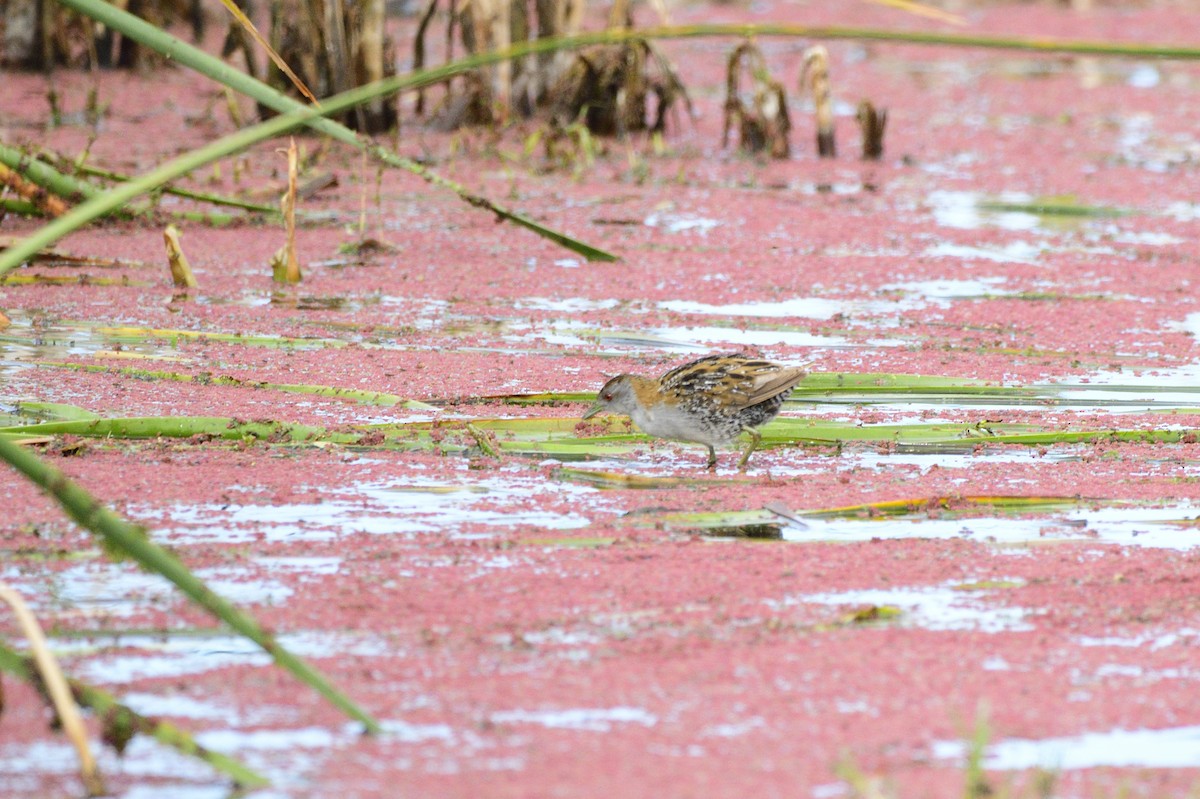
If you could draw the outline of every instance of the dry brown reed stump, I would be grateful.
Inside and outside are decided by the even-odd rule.
[[[594,46],[578,53],[563,51],[534,54],[479,69],[445,82],[446,93],[430,114],[430,126],[442,130],[502,124],[514,116],[548,115],[561,129],[582,122],[593,134],[618,135],[644,130],[663,131],[669,111],[679,100],[691,108],[684,85],[666,58],[648,41],[635,39],[619,44]],[[583,0],[536,0],[531,6],[521,0],[447,0],[445,52],[450,61],[458,39],[469,54],[478,54],[529,40],[574,35],[581,31],[584,9]],[[414,40],[413,62],[416,70],[426,66],[430,33],[439,10],[439,0],[429,0],[420,18]],[[610,15],[610,28],[632,28],[627,4],[616,3]],[[418,91],[415,109],[420,116],[427,109],[424,90]]]
[[[197,287],[197,282],[180,242],[180,233],[175,225],[168,225],[164,230],[163,235],[172,282],[175,288],[184,290]]]
[[[773,158],[783,159],[788,157],[790,150],[789,137],[791,126],[784,87],[771,77],[760,49],[753,42],[745,41],[730,54],[727,66],[727,88],[724,112],[722,147],[728,147],[730,130],[737,129],[739,149],[746,153],[755,154],[765,151]],[[749,101],[743,98],[740,84],[743,73],[749,73],[751,94]]]
[[[281,199],[281,209],[285,225],[285,243],[271,258],[273,278],[276,282],[295,284],[302,281],[302,273],[298,258],[296,243],[295,209],[296,205],[298,169],[298,150],[293,136],[286,151],[288,166],[288,183],[287,190]]]
[[[856,118],[862,133],[862,159],[867,160],[881,160],[884,150],[883,143],[887,120],[887,109],[876,109],[870,101],[862,99],[857,108]]]
[[[829,73],[829,63],[828,52],[824,46],[816,45],[808,49],[805,53],[799,82],[801,92],[810,91],[813,99],[816,124],[816,136],[818,155],[823,158],[832,158],[836,156],[836,145]]]
[[[661,132],[665,129],[668,112],[681,100],[691,112],[691,103],[684,85],[666,58],[646,40],[635,39],[618,45],[599,45],[578,53],[568,68],[550,88],[546,100],[551,116],[564,126],[583,116],[583,121],[591,132],[601,135],[623,135],[639,131]],[[656,100],[652,110],[649,101],[652,96]]]

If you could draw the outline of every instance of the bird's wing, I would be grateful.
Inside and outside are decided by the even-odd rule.
[[[775,367],[770,370],[756,371],[750,378],[752,382],[745,392],[745,406],[751,406],[788,392],[803,379],[806,373],[805,369],[798,367]]]
[[[670,394],[681,400],[699,401],[733,410],[749,407],[769,399],[789,390],[804,376],[805,371],[797,367],[784,367],[774,363],[737,354],[707,356],[679,367],[665,374],[660,380],[661,390],[664,394]]]
[[[720,355],[709,355],[674,368],[664,374],[659,380],[661,386],[664,391],[673,391],[683,387],[695,387],[697,381],[711,380],[718,370],[714,368],[715,364],[730,356]]]

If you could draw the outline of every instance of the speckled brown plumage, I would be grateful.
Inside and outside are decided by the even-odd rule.
[[[595,404],[584,414],[584,420],[602,411],[628,414],[644,433],[657,437],[705,444],[709,451],[708,467],[716,466],[715,446],[730,445],[743,431],[751,435],[751,443],[739,462],[739,467],[744,467],[760,440],[756,428],[768,422],[778,413],[787,394],[804,376],[805,370],[739,354],[709,355],[673,369],[656,380],[628,373],[614,377],[601,388]]]

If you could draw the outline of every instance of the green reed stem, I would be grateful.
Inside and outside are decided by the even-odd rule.
[[[280,665],[290,671],[350,717],[362,723],[369,733],[382,730],[377,721],[336,688],[316,669],[286,649],[251,617],[214,592],[171,553],[150,541],[142,529],[132,525],[104,506],[88,492],[32,453],[0,436],[0,458],[56,499],[68,514],[82,527],[99,536],[106,545],[138,562],[142,567],[171,581],[186,595],[236,631],[257,643]]]
[[[119,702],[108,692],[75,679],[68,678],[68,683],[77,703],[93,710],[106,726],[116,727],[128,732],[147,735],[183,753],[198,758],[231,777],[238,786],[249,788],[269,785],[267,779],[236,759],[205,747],[196,742],[190,733],[168,722],[146,717]],[[0,642],[0,670],[5,671],[41,690],[41,681],[31,660]]]

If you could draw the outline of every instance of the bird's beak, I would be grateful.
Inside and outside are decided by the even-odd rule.
[[[594,416],[602,410],[603,406],[601,402],[598,401],[581,416],[582,420],[587,420]]]

